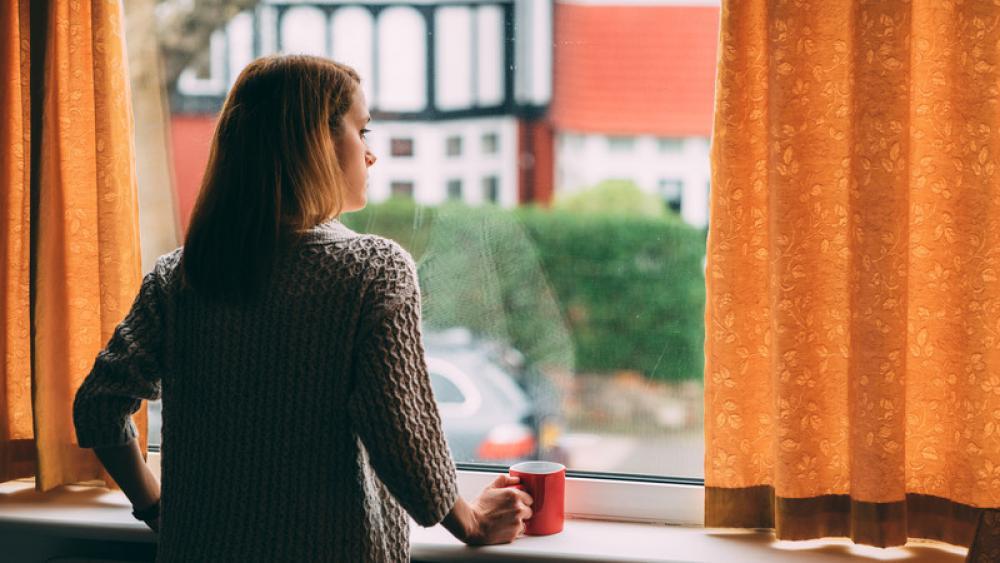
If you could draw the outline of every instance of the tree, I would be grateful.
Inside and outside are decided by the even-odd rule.
[[[158,0],[131,0],[125,3],[126,42],[132,97],[135,160],[138,192],[140,239],[142,243],[142,263],[145,272],[151,269],[157,257],[175,248],[179,244],[177,218],[174,207],[172,184],[172,171],[169,148],[169,114],[161,71],[154,12]]]
[[[553,208],[577,213],[596,213],[626,215],[659,218],[676,217],[676,213],[668,210],[662,201],[656,196],[645,192],[634,183],[626,180],[606,180],[595,186],[576,193],[558,198]]]
[[[159,0],[156,12],[156,35],[158,39],[163,62],[163,81],[168,89],[173,89],[178,77],[187,66],[205,64],[208,59],[208,45],[211,34],[216,30],[221,28],[240,12],[253,8],[258,5],[259,0]]]
[[[140,233],[143,249],[142,261],[146,270],[152,265],[156,257],[175,248],[179,242],[180,229],[173,199],[173,182],[169,143],[169,112],[167,93],[175,87],[178,76],[187,66],[207,63],[209,38],[214,31],[223,27],[230,19],[241,11],[254,8],[260,0],[129,0],[125,5],[127,44],[134,119],[136,164],[140,212]]]

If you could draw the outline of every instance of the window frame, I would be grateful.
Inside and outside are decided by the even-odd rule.
[[[565,503],[565,512],[568,517],[610,521],[703,527],[705,495],[703,479],[667,477],[634,474],[604,473],[567,469]],[[464,500],[472,501],[500,474],[507,473],[510,467],[502,465],[456,462],[459,491]],[[149,446],[148,462],[156,477],[160,478],[160,449]]]
[[[704,521],[704,485],[702,479],[652,476],[635,474],[605,473],[567,469],[565,504],[566,516],[601,520],[703,527]],[[500,474],[508,471],[508,466],[456,462],[460,492],[467,501],[473,499]]]

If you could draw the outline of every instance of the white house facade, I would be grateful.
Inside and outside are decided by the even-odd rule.
[[[660,197],[667,206],[678,212],[687,223],[700,228],[707,227],[710,177],[708,138],[695,136],[679,137],[660,137],[651,135],[611,136],[602,134],[559,131],[556,135],[556,194],[572,194],[607,180],[621,180],[631,182],[646,192]]]
[[[369,200],[377,203],[391,196],[411,197],[419,203],[436,204],[452,199],[475,205],[489,203],[512,208],[520,202],[519,163],[534,161],[522,158],[525,148],[519,145],[519,126],[544,113],[551,95],[552,2],[548,0],[334,1],[295,2],[283,0],[263,0],[256,9],[239,14],[212,35],[208,68],[187,68],[180,76],[170,99],[174,114],[215,114],[239,71],[257,56],[278,52],[315,54],[343,62],[357,69],[373,119],[370,145],[380,160],[370,173]]]

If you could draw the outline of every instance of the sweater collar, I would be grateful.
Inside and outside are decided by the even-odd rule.
[[[318,224],[302,233],[301,239],[304,244],[319,244],[344,240],[360,236],[359,234],[346,226],[338,219],[334,218]]]

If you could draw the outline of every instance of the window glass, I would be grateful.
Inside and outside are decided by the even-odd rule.
[[[608,139],[608,146],[612,152],[625,152],[633,150],[635,146],[635,137],[617,136],[610,136]]]
[[[683,192],[683,181],[675,179],[661,179],[659,182],[660,194],[666,206],[674,212],[681,212]]]
[[[264,0],[232,10],[194,10],[177,1],[168,18],[125,2],[133,101],[143,265],[180,245],[202,182],[217,113],[237,74],[254,58],[279,51],[311,53],[341,61],[356,69],[372,116],[370,148],[380,160],[370,169],[366,209],[341,216],[352,230],[391,237],[411,253],[417,266],[423,296],[422,327],[432,380],[455,461],[503,463],[532,458],[559,460],[575,470],[697,478],[703,475],[702,439],[705,229],[708,221],[709,153],[719,12],[719,2],[564,2],[505,0],[395,2],[298,0]],[[151,444],[159,444],[159,405],[150,406]],[[162,69],[162,82],[153,81],[152,69]],[[158,44],[173,46],[156,55]]]
[[[407,198],[412,199],[414,195],[414,183],[411,181],[392,181],[390,185],[390,195],[394,198]]]
[[[456,384],[446,375],[432,370],[429,374],[435,401],[439,403],[463,403],[466,399]]]
[[[659,137],[657,141],[658,150],[662,153],[677,153],[682,152],[684,143],[683,139],[679,138],[675,138]]]
[[[496,154],[498,151],[498,138],[497,133],[487,133],[482,136],[482,153],[489,155]]]
[[[446,140],[446,156],[453,157],[461,156],[462,152],[462,138],[459,136],[449,136]]]
[[[448,180],[447,187],[447,199],[449,200],[460,201],[462,198],[462,181],[459,179],[452,179]]]
[[[392,138],[390,141],[390,154],[394,157],[412,157],[414,154],[414,141],[410,138]]]
[[[483,185],[484,201],[492,203],[497,203],[499,200],[499,179],[495,176],[488,176],[483,179]]]

